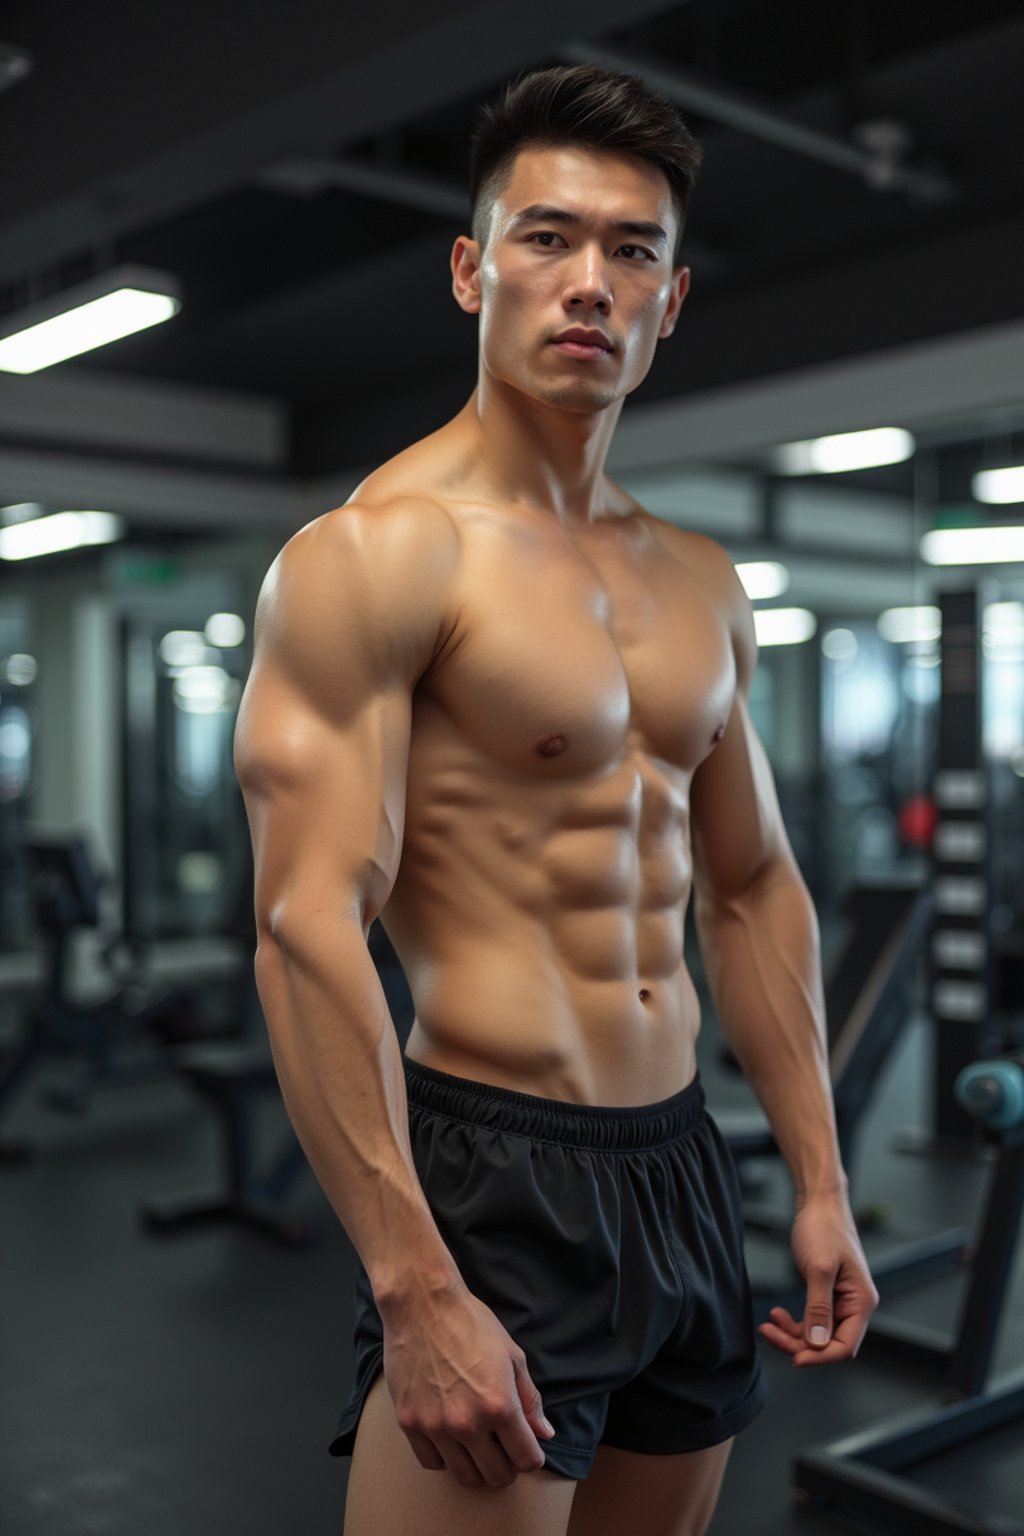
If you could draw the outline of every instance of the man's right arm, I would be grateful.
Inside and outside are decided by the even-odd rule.
[[[267,574],[257,605],[254,660],[235,728],[235,761],[254,841],[257,982],[285,1104],[308,1160],[365,1266],[376,1298],[383,1308],[412,1276],[443,1287],[457,1280],[457,1271],[430,1213],[411,1160],[404,1079],[398,1042],[365,935],[391,893],[401,856],[413,688],[442,643],[447,600],[458,558],[457,534],[441,509],[410,502],[372,510],[350,505],[319,519],[290,539]]]
[[[518,1473],[544,1464],[537,1438],[551,1436],[523,1352],[491,1311],[469,1292],[437,1228],[412,1161],[404,1073],[398,1040],[365,938],[394,886],[402,850],[413,690],[449,637],[459,550],[458,534],[442,508],[409,500],[371,509],[349,505],[306,526],[284,547],[267,576],[257,606],[254,663],[239,712],[234,758],[253,837],[257,936],[256,977],[284,1102],[308,1160],[367,1271],[385,1331],[385,1374],[400,1425],[423,1466],[451,1472],[464,1486],[508,1486]]]

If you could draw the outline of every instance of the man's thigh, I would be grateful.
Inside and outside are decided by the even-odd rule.
[[[546,1469],[519,1475],[509,1488],[462,1488],[449,1471],[428,1470],[421,1465],[400,1428],[383,1373],[379,1374],[367,1397],[353,1450],[345,1514],[344,1536],[481,1536],[565,1536],[576,1482]]]
[[[577,1484],[567,1536],[619,1536],[626,1530],[633,1536],[703,1536],[716,1507],[733,1439],[707,1449],[672,1455],[645,1455],[602,1445],[587,1480]]]

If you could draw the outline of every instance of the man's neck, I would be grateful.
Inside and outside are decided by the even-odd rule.
[[[623,401],[619,400],[601,411],[585,412],[568,410],[537,400],[482,374],[475,390],[456,420],[475,435],[474,468],[500,499],[523,502],[550,510],[566,527],[590,523],[607,511],[609,496],[604,464]]]

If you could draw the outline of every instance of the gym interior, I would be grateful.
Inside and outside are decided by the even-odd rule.
[[[853,1201],[882,1301],[855,1363],[799,1373],[765,1346],[769,1407],[735,1445],[713,1536],[844,1530],[1024,1533],[1024,884],[1024,323],[1019,254],[1024,242],[1024,17],[1016,0],[775,5],[768,0],[392,0],[364,9],[310,0],[56,7],[11,0],[0,18],[0,1402],[0,1526],[8,1536],[263,1536],[340,1531],[347,1469],[325,1450],[351,1383],[353,1250],[307,1165],[281,1103],[253,972],[252,858],[231,746],[263,574],[293,532],[345,500],[369,471],[458,412],[476,381],[476,327],[452,302],[448,256],[466,221],[466,149],[477,105],[522,69],[591,61],[638,74],[676,105],[705,148],[683,242],[694,280],[676,332],[625,404],[607,469],[654,514],[721,541],[753,601],[760,652],[750,708],[774,771],[787,832],[821,920],[832,1083]],[[798,1296],[786,1238],[792,1190],[766,1123],[721,1037],[691,924],[686,956],[703,1002],[699,1071],[741,1173],[755,1311]],[[399,1036],[409,1032],[413,1004],[379,923],[369,938]],[[128,292],[145,304],[106,333],[43,325]]]

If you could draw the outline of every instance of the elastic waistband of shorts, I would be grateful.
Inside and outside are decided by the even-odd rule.
[[[533,1095],[452,1075],[403,1057],[409,1106],[505,1133],[585,1148],[619,1151],[651,1150],[676,1140],[696,1127],[704,1114],[705,1094],[698,1074],[689,1085],[670,1098],[646,1105],[625,1107],[581,1104]]]

